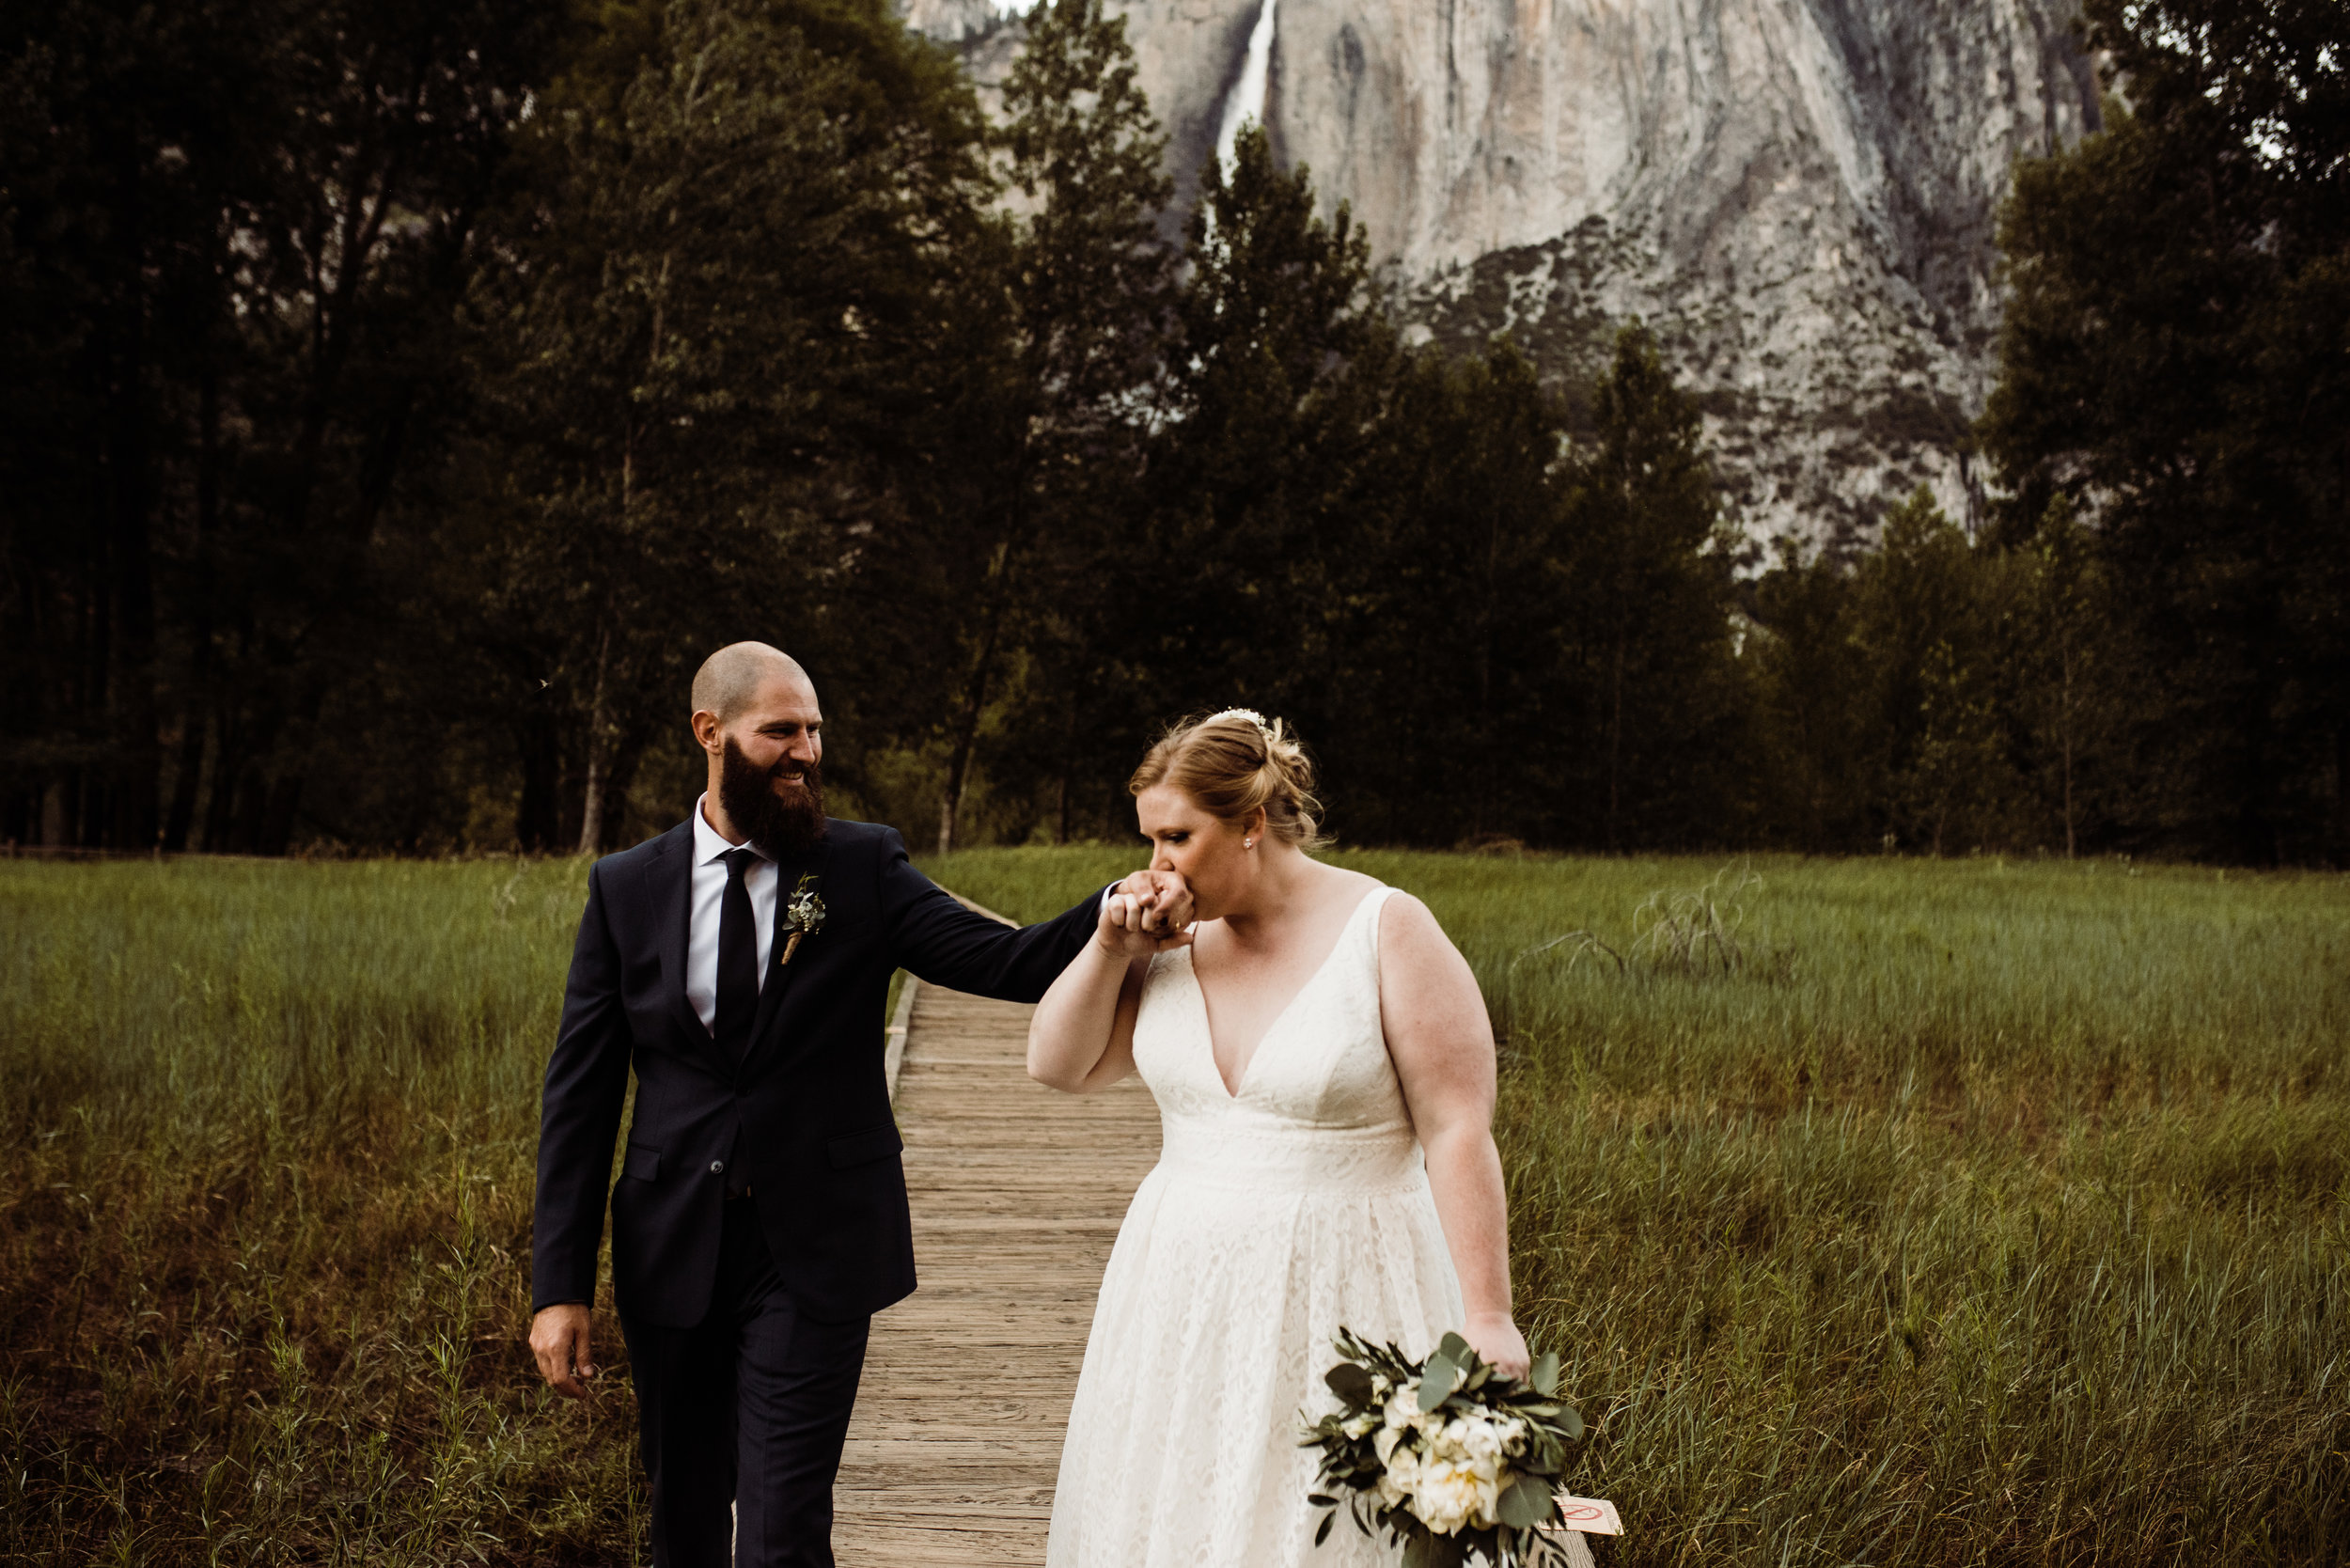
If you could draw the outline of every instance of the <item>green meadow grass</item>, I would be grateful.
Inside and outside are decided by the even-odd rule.
[[[2059,864],[1756,861],[1730,948],[1634,944],[1643,899],[1714,880],[1716,861],[1512,860],[1360,853],[1340,858],[1425,897],[1476,966],[1504,1040],[1500,1134],[1511,1180],[1522,1321],[1568,1357],[1576,1399],[1596,1425],[1579,1484],[1624,1508],[1623,1563],[2337,1563],[2350,1554],[2350,882]],[[641,1561],[642,1503],[630,1472],[634,1412],[620,1376],[588,1408],[552,1405],[522,1353],[537,1089],[584,884],[579,864],[0,864],[0,1559],[155,1563]],[[1055,912],[1136,862],[1128,850],[971,852],[931,868],[958,891],[1022,918]]]
[[[582,864],[271,863],[0,864],[0,1560],[138,1563],[634,1562],[642,1507],[630,1473],[634,1407],[621,1378],[590,1408],[551,1407],[522,1353],[539,1081],[586,882]]]

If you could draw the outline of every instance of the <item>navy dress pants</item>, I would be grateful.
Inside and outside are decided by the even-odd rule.
[[[726,1202],[718,1276],[710,1310],[700,1325],[681,1330],[621,1318],[640,1414],[641,1452],[651,1493],[651,1535],[654,1568],[832,1568],[833,1487],[862,1369],[870,1319],[822,1324],[802,1318],[777,1274],[750,1200]]]

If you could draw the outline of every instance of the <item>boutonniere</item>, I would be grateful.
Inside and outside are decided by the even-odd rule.
[[[819,876],[808,872],[799,878],[784,907],[782,927],[789,935],[777,966],[788,965],[805,938],[821,931],[826,917],[825,906],[817,890]]]

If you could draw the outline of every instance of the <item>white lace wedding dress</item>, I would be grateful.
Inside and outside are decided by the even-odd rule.
[[[1267,1031],[1234,1094],[1227,1092],[1213,1058],[1206,1009],[1186,948],[1157,955],[1145,982],[1134,1043],[1136,1064],[1163,1114],[1163,1157],[1136,1191],[1106,1268],[1069,1424],[1052,1516],[1046,1568],[1355,1568],[1396,1559],[1340,1518],[1324,1547],[1311,1545],[1321,1511],[1308,1505],[1319,1452],[1299,1447],[1305,1412],[1317,1418],[1336,1403],[1323,1381],[1340,1325],[1421,1356],[1464,1319],[1461,1294],[1380,1021],[1377,934],[1380,909],[1393,889],[1379,887],[1360,901],[1329,957]]]

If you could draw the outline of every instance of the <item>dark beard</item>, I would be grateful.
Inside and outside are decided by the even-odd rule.
[[[719,793],[721,808],[735,828],[770,857],[780,861],[803,855],[823,836],[826,826],[819,765],[804,763],[802,784],[777,792],[776,776],[789,762],[781,760],[775,769],[762,769],[750,762],[729,736],[725,741]]]

